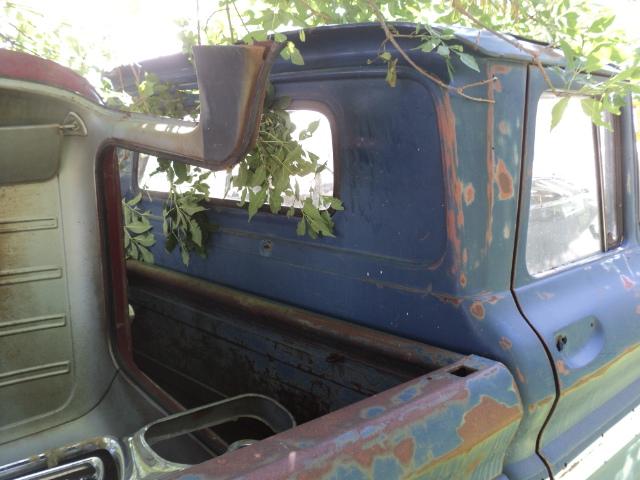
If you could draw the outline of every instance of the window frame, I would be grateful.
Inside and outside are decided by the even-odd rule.
[[[332,196],[336,198],[340,199],[341,162],[339,156],[339,139],[337,133],[335,115],[328,105],[320,101],[296,98],[292,100],[290,105],[286,110],[311,110],[319,113],[325,116],[328,121],[331,135],[333,162],[333,180],[334,184]],[[131,182],[130,190],[134,196],[143,191],[139,184],[139,155],[146,152],[137,151],[133,151]],[[229,208],[241,210],[246,208],[239,206],[237,200],[212,197],[208,197],[205,201],[207,206],[211,208]],[[278,216],[286,216],[289,207],[282,206],[279,212],[273,214],[267,202],[258,209],[258,213],[267,213]],[[167,192],[163,192],[152,190],[144,190],[153,199],[165,200],[168,196]],[[293,217],[302,217],[302,209],[299,207],[295,207]],[[331,214],[335,213],[335,209],[332,206],[325,210]]]
[[[622,158],[621,125],[620,117],[612,114],[607,114],[608,119],[612,127],[612,143],[613,151],[612,160],[614,168],[613,187],[614,185],[614,204],[612,207],[617,229],[617,237],[615,241],[610,243],[608,239],[607,205],[605,192],[606,186],[604,183],[604,171],[605,165],[602,156],[601,141],[601,137],[600,133],[604,127],[599,127],[594,124],[592,126],[594,138],[594,147],[596,150],[596,161],[597,167],[596,174],[598,179],[599,213],[600,217],[601,239],[601,249],[602,253],[610,251],[615,249],[621,245],[624,237],[623,193],[622,174]]]
[[[612,133],[614,174],[613,182],[615,203],[613,212],[616,220],[618,237],[614,243],[607,242],[606,221],[605,189],[603,172],[604,164],[601,151],[600,127],[592,123],[592,140],[593,140],[597,198],[598,204],[598,220],[600,228],[600,250],[591,254],[553,267],[537,273],[532,273],[529,269],[527,262],[527,242],[529,234],[530,220],[531,197],[533,181],[533,168],[535,160],[535,134],[539,127],[537,117],[539,103],[545,94],[552,94],[558,100],[564,96],[575,97],[586,97],[577,91],[571,92],[564,92],[560,95],[545,87],[534,100],[529,98],[528,102],[535,101],[535,115],[526,119],[529,124],[526,128],[525,132],[533,126],[534,133],[531,159],[522,163],[525,170],[529,188],[520,191],[528,196],[527,202],[526,227],[524,238],[518,240],[520,247],[524,253],[518,262],[526,275],[531,280],[537,280],[579,266],[589,263],[609,252],[616,250],[622,245],[624,237],[624,226],[622,180],[622,151],[620,125],[620,117],[611,114],[607,114],[613,129]],[[518,214],[518,223],[523,220],[523,216]],[[528,148],[525,141],[524,150]]]

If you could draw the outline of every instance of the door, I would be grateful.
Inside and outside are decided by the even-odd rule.
[[[521,191],[519,225],[513,283],[515,295],[523,314],[544,341],[555,372],[557,393],[555,405],[540,438],[539,449],[555,474],[569,471],[575,462],[581,479],[592,475],[607,457],[600,448],[585,456],[577,456],[603,434],[608,435],[607,448],[619,451],[640,429],[637,423],[623,435],[606,434],[607,430],[640,403],[640,250],[637,243],[637,186],[630,109],[625,109],[621,116],[609,118],[614,130],[594,126],[582,107],[583,97],[570,94],[563,119],[550,131],[552,110],[561,97],[549,91],[542,74],[536,67],[530,67],[523,183]],[[625,419],[627,426],[633,418]]]

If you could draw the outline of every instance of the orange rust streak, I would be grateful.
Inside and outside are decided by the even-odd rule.
[[[467,278],[465,274],[463,272],[460,276],[460,284],[463,288],[466,287],[467,283]]]
[[[463,298],[453,296],[453,295],[437,293],[431,293],[432,296],[444,303],[448,303],[453,305],[457,307],[463,302]]]
[[[448,93],[444,93],[441,101],[436,101],[437,122],[441,140],[443,168],[446,180],[445,185],[447,216],[447,236],[453,258],[451,270],[454,275],[460,271],[461,257],[461,242],[458,229],[464,222],[464,217],[459,215],[462,211],[462,186],[457,173],[457,144],[455,119]]]
[[[521,383],[526,384],[526,378],[519,368],[516,368],[516,374],[518,378],[518,379]]]

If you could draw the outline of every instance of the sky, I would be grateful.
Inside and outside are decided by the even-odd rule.
[[[12,0],[17,4],[32,8],[43,13],[49,22],[56,23],[65,22],[72,26],[73,35],[95,45],[107,45],[112,55],[111,59],[103,68],[108,69],[120,65],[179,52],[181,47],[177,34],[179,29],[175,23],[177,19],[184,18],[195,19],[197,14],[196,0],[17,0]],[[637,20],[640,16],[640,0],[598,0],[597,3],[607,6],[617,12],[617,26],[626,30],[630,37],[637,39],[640,46],[640,27]],[[217,7],[217,0],[199,0],[201,19],[206,19]]]

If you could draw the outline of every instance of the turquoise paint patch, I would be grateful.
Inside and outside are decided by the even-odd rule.
[[[365,410],[364,413],[364,417],[369,419],[374,418],[380,415],[385,412],[386,408],[379,406],[375,406],[377,407],[372,407]]]
[[[392,479],[401,478],[403,472],[402,468],[397,460],[393,458],[379,458],[374,461],[373,468],[373,480],[388,480]]]

